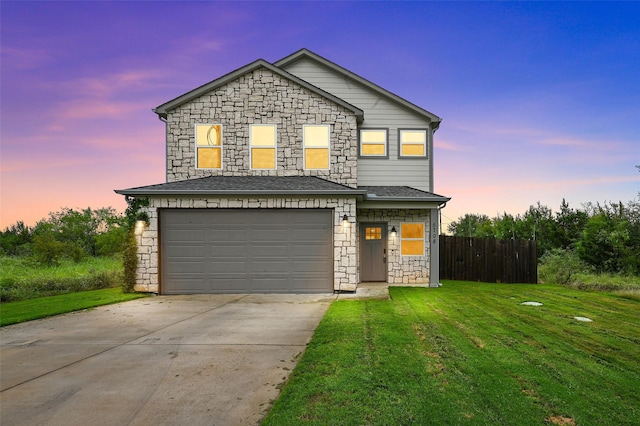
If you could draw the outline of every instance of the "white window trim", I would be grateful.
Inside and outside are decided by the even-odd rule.
[[[364,158],[389,158],[389,128],[360,128],[358,135],[358,141],[359,157]],[[385,131],[384,151],[385,150],[384,154],[376,154],[378,155],[370,154],[362,154],[362,133],[367,131]]]
[[[224,162],[223,138],[224,132],[223,125],[220,123],[194,123],[194,152],[195,170],[222,170]],[[198,148],[201,147],[206,148],[206,145],[198,145],[197,136],[197,130],[198,126],[220,126],[220,143],[219,147],[220,151],[220,168],[204,168],[198,167]]]
[[[409,159],[421,159],[428,158],[428,153],[429,137],[430,133],[428,128],[398,128],[398,158]],[[425,133],[425,139],[423,143],[412,142],[402,143],[402,131],[413,132],[418,132],[420,131]],[[418,156],[402,156],[402,149],[403,145],[422,145],[424,148],[424,155]]]
[[[309,171],[318,170],[330,170],[331,164],[331,126],[322,124],[304,124],[302,134],[303,132],[303,166],[304,170],[311,170]],[[304,135],[305,135],[305,127],[324,127],[328,128],[328,139],[327,143],[328,157],[328,161],[327,168],[307,168],[306,163],[306,151],[307,147]],[[315,147],[313,146],[308,149],[321,148],[325,147]]]
[[[426,222],[400,222],[400,251],[401,257],[426,257],[426,244],[427,240],[426,235]],[[422,238],[404,238],[402,235],[402,224],[423,224],[423,233]],[[404,240],[409,241],[422,241],[423,254],[421,255],[412,254],[408,255],[402,254],[402,244]]]
[[[266,123],[262,124],[249,124],[249,165],[251,170],[277,170],[277,158],[278,132],[276,124],[271,124]],[[272,148],[267,146],[253,146],[252,133],[254,126],[259,127],[274,127],[274,147],[273,145],[274,153],[274,168],[253,168],[252,157],[252,152],[253,148]]]

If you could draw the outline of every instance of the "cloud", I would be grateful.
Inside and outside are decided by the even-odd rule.
[[[170,77],[167,73],[154,70],[128,70],[122,72],[82,78],[75,80],[69,81],[64,84],[65,90],[80,96],[101,97],[110,97],[123,92],[129,94],[133,91],[141,91],[152,90],[157,87],[157,80]]]
[[[462,147],[452,142],[436,138],[435,137],[434,146],[435,148],[448,151],[466,151]]]
[[[38,49],[16,48],[3,46],[1,52],[3,68],[22,70],[27,70],[40,68],[51,62],[53,56],[51,51],[47,49]]]
[[[130,116],[132,112],[145,110],[149,110],[147,102],[116,101],[100,99],[74,99],[76,100],[66,101],[59,105],[53,115],[56,120],[77,120],[82,119],[105,118],[122,119]]]

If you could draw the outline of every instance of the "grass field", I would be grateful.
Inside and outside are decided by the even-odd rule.
[[[347,300],[334,302],[317,329],[306,351],[263,424],[268,425],[455,425],[535,425],[552,424],[575,425],[639,425],[640,415],[640,302],[612,295],[550,285],[518,285],[445,282],[443,287],[436,289],[391,287],[392,301],[366,300]],[[589,317],[593,322],[580,322],[573,317]],[[541,302],[542,306],[521,305],[528,301]]]
[[[66,260],[57,266],[43,266],[36,263],[31,258],[21,258],[1,256],[0,261],[0,301],[7,302],[22,300],[38,297],[119,286],[122,281],[122,260],[116,257],[90,257],[79,263]]]

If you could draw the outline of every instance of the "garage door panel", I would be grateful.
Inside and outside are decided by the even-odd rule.
[[[208,247],[209,258],[213,261],[217,258],[223,259],[240,258],[246,258],[246,251],[247,249],[245,245],[240,245],[234,242],[233,244],[229,244],[217,243]]]
[[[195,293],[236,293],[257,292],[276,293],[299,292],[329,292],[333,290],[332,209],[250,209],[244,210],[222,209],[166,209],[160,211],[162,257],[161,262],[162,278],[161,287],[164,294]]]

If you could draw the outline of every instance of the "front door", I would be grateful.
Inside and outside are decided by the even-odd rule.
[[[362,223],[360,226],[360,278],[361,282],[381,281],[387,282],[387,223]]]

